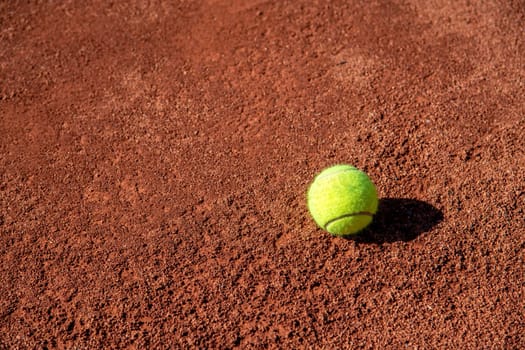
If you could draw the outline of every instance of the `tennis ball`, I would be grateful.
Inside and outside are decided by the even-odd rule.
[[[366,173],[350,165],[335,165],[324,170],[315,177],[307,192],[307,204],[312,217],[319,226],[333,235],[341,236],[354,234],[365,228],[372,221],[373,215],[377,212],[378,202],[376,188]]]

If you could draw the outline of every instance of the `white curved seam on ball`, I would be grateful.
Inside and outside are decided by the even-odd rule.
[[[328,226],[333,223],[341,219],[357,216],[368,216],[373,217],[374,214],[370,212],[355,212],[357,213],[345,214],[330,220],[323,225],[324,229],[327,230]]]

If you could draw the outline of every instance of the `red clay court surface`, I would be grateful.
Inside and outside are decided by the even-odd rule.
[[[525,349],[525,0],[260,1],[210,0],[206,1],[30,1],[0,1],[0,349],[183,349],[187,348],[376,349]],[[382,203],[371,227],[351,239],[335,238],[316,227],[306,208],[305,191],[317,172],[336,163],[350,163],[366,171],[376,184]]]

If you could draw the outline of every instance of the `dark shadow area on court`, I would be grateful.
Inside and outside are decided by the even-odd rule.
[[[347,238],[363,243],[385,243],[401,241],[411,241],[421,234],[430,230],[444,219],[441,211],[433,206],[425,202],[413,199],[401,198],[384,198],[380,200],[378,210],[370,226],[355,236],[350,236]]]

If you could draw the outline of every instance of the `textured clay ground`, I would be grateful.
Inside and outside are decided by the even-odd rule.
[[[322,348],[525,349],[525,0],[260,1],[252,0],[178,1],[93,1],[0,1],[0,349]],[[317,228],[306,210],[305,192],[314,175],[326,166],[348,162],[366,171],[377,185],[382,204],[372,226],[353,239],[335,238]]]

